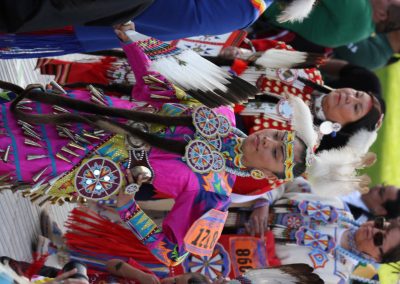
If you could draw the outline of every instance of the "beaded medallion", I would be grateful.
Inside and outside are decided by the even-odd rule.
[[[219,134],[220,119],[216,113],[211,109],[207,107],[203,106],[199,106],[201,107],[196,108],[193,113],[192,116],[193,120],[193,124],[195,127],[197,132],[201,135],[206,138],[212,138]],[[225,130],[221,130],[222,132]]]
[[[78,194],[88,199],[98,200],[99,199],[104,199],[118,192],[122,184],[123,178],[121,171],[116,163],[109,159],[101,157],[97,157],[88,160],[82,164],[75,175],[74,184]]]
[[[200,173],[207,173],[212,170],[214,161],[214,153],[209,145],[205,142],[201,140],[191,140],[186,147],[185,157],[187,165],[195,172]]]

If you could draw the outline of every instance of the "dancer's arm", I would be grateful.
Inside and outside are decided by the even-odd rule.
[[[131,97],[138,101],[144,101],[149,102],[154,106],[158,107],[167,102],[179,102],[176,95],[177,89],[166,78],[157,72],[151,70],[151,65],[152,63],[146,53],[146,49],[150,46],[169,46],[169,45],[155,39],[148,38],[148,41],[139,43],[146,38],[136,32],[135,34],[139,36],[133,41],[128,36],[126,32],[130,30],[134,32],[134,27],[131,23],[130,25],[123,25],[116,27],[115,31],[122,42],[123,42],[122,47],[127,57],[128,62],[130,65],[136,81],[135,86],[132,91]]]
[[[159,284],[160,282],[158,278],[154,275],[146,273],[136,268],[121,260],[117,259],[112,259],[107,261],[106,266],[108,271],[112,274],[121,277],[125,279],[133,279],[139,281],[139,283],[148,284]]]
[[[132,196],[120,193],[118,197],[117,210],[121,219],[144,245],[150,250],[153,255],[166,265],[176,265],[183,261],[188,253],[185,242],[187,235],[194,223],[200,219],[206,213],[214,209],[221,212],[219,215],[223,215],[229,206],[230,200],[228,196],[224,193],[224,182],[217,179],[214,182],[220,193],[215,192],[210,188],[207,190],[197,188],[196,190],[187,190],[177,193],[175,197],[175,203],[171,211],[165,218],[161,229],[155,223],[139,206]],[[216,244],[211,241],[208,249],[212,251],[212,247]]]

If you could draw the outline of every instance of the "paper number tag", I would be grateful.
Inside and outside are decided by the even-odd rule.
[[[229,244],[233,270],[235,277],[242,275],[246,270],[251,269],[264,267],[268,267],[265,245],[265,243],[258,238],[245,236],[246,237],[231,237]]]
[[[194,254],[201,256],[211,256],[214,248],[217,242],[221,235],[227,216],[227,212],[223,212],[215,209],[211,209],[195,222],[194,222],[189,230],[185,236],[184,241],[185,246],[187,251]]]

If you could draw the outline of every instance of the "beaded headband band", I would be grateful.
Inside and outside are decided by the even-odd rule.
[[[291,180],[294,178],[293,173],[293,169],[295,165],[294,160],[294,148],[295,132],[291,131],[287,131],[284,137],[283,142],[285,146],[285,156],[284,167],[285,179],[287,180]]]

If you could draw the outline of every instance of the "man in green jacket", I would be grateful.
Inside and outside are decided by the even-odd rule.
[[[277,18],[281,11],[279,2],[273,3],[266,11],[263,16],[271,24],[279,28],[289,30],[297,34],[316,45],[333,48],[345,45],[365,39],[372,35],[375,31],[386,32],[400,28],[400,0],[319,0],[310,15],[302,22],[284,23],[278,23]]]

